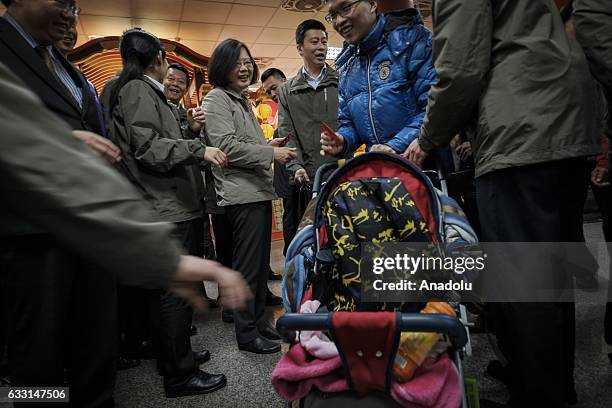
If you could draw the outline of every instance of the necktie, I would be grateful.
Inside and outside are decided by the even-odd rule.
[[[76,107],[81,107],[77,101],[73,95],[58,75],[55,69],[53,62],[52,57],[47,48],[43,46],[39,46],[35,48],[41,58],[42,58],[51,74],[55,79],[64,93],[69,99]]]

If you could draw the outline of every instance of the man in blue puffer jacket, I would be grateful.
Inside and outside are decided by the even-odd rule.
[[[330,0],[329,13],[325,18],[346,41],[344,49],[335,61],[340,76],[339,87],[339,127],[337,133],[342,136],[338,142],[325,135],[321,135],[322,153],[329,155],[351,155],[361,144],[366,143],[367,150],[377,150],[401,154],[418,135],[425,113],[430,85],[435,76],[432,54],[431,33],[424,26],[419,12],[413,8],[378,16],[376,0]]]

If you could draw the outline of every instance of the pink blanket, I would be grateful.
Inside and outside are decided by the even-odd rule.
[[[299,343],[291,347],[288,353],[283,356],[272,373],[272,384],[278,394],[287,401],[294,401],[304,397],[314,388],[324,392],[332,393],[349,390],[341,366],[341,361],[339,356],[324,360],[313,358]],[[461,387],[458,372],[446,353],[436,359],[428,358],[417,371],[414,378],[406,383],[392,382],[391,395],[401,406],[412,408],[458,408],[461,404]]]

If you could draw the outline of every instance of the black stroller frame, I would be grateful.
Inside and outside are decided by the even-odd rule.
[[[458,371],[462,387],[462,408],[468,408],[466,390],[462,365],[462,358],[464,354],[471,355],[471,347],[465,306],[459,304],[457,308],[459,318],[441,314],[399,313],[400,317],[397,322],[400,332],[420,332],[439,333],[446,336],[450,344],[448,351],[450,356]],[[280,317],[275,325],[280,333],[287,333],[293,331],[330,331],[333,312],[308,314],[290,313]],[[317,171],[314,178],[312,188],[312,198],[314,199],[318,197],[325,183],[323,179],[324,175],[332,170],[344,165],[344,160],[323,164]],[[424,175],[423,180],[435,189],[430,178],[436,178],[441,190],[446,194],[448,193],[444,173],[439,165],[437,171],[419,171]],[[377,152],[366,154],[379,156],[382,158],[394,160],[401,160],[404,164],[413,165],[395,155]],[[317,254],[320,249],[319,233],[318,228],[314,228],[316,238]],[[318,269],[317,260],[315,260],[315,274]],[[292,406],[290,401],[288,407]]]

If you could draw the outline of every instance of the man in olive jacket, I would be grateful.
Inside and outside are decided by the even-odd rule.
[[[481,219],[483,242],[567,242],[580,240],[582,206],[586,193],[586,156],[597,153],[599,145],[595,91],[584,55],[578,44],[567,36],[555,4],[548,0],[459,0],[451,2],[439,0],[433,6],[434,62],[438,77],[430,92],[427,113],[418,139],[411,144],[404,154],[419,164],[434,147],[445,145],[462,129],[466,129],[474,150],[478,207]],[[493,309],[499,345],[508,361],[510,396],[509,407],[564,407],[577,401],[573,378],[574,350],[574,303],[497,303]],[[496,274],[525,273],[525,285],[531,285],[534,277],[541,278],[544,271],[520,267],[521,260],[517,258],[514,270],[498,262],[486,272]],[[562,263],[555,271],[555,278],[564,283],[569,277]]]
[[[284,236],[289,243],[295,234],[297,227],[305,209],[300,203],[309,199],[300,197],[300,185],[313,179],[315,173],[320,165],[335,160],[331,157],[320,155],[321,147],[320,143],[321,123],[326,122],[335,131],[338,125],[338,74],[325,61],[328,47],[327,42],[328,36],[325,26],[317,20],[305,20],[296,29],[296,41],[298,52],[303,59],[304,65],[295,76],[283,84],[278,95],[278,137],[290,136],[287,146],[297,148],[298,157],[287,164],[287,168],[292,176],[293,184],[292,192],[287,206],[293,209],[294,219],[289,223],[292,227]]]
[[[575,0],[574,5],[574,25],[577,39],[583,48],[589,62],[592,74],[601,84],[606,95],[608,112],[607,119],[607,136],[612,135],[612,9],[609,3],[604,0]],[[605,338],[607,343],[612,345],[612,302],[608,302],[606,307],[605,322]],[[609,279],[608,299],[612,299],[612,279]],[[612,361],[612,353],[608,353],[611,361]]]

